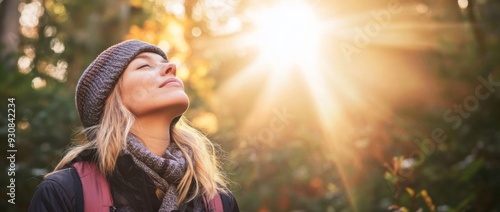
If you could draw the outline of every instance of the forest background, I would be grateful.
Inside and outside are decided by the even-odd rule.
[[[139,39],[160,46],[177,66],[178,75],[184,82],[192,104],[186,114],[194,125],[219,144],[228,176],[232,180],[231,189],[244,211],[500,211],[500,96],[498,91],[500,83],[500,0],[361,0],[349,1],[329,0],[255,1],[233,0],[0,0],[0,87],[1,182],[0,211],[27,211],[30,200],[43,175],[51,171],[73,141],[80,125],[74,102],[75,85],[82,72],[99,53],[110,46],[126,39]],[[11,179],[15,180],[15,205],[8,202],[11,197]],[[9,104],[15,104],[15,119],[10,119],[12,115]],[[15,142],[9,142],[9,132],[15,132]],[[15,161],[9,158],[15,152]]]

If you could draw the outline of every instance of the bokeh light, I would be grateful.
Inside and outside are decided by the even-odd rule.
[[[463,9],[467,8],[469,2],[467,1],[469,0],[458,0],[458,3],[459,7]]]
[[[32,88],[35,88],[33,89],[38,90],[44,88],[46,85],[46,80],[45,80],[40,77],[35,77],[34,79],[33,77],[32,84]]]

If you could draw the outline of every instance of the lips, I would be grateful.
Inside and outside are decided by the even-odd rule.
[[[183,83],[177,78],[176,77],[173,77],[169,78],[162,83],[160,84],[159,88],[161,88],[167,86],[172,86],[183,87]]]

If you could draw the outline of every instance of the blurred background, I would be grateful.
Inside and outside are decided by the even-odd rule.
[[[184,82],[192,103],[186,115],[194,125],[208,135],[223,150],[225,169],[233,182],[231,188],[243,211],[500,211],[500,110],[500,64],[500,0],[359,0],[351,1],[329,0],[86,0],[0,0],[0,120],[2,180],[0,211],[26,211],[33,193],[45,174],[51,171],[71,143],[80,124],[74,105],[75,85],[82,72],[99,53],[110,46],[126,39],[140,39],[160,46],[177,66],[178,75]],[[7,137],[8,127],[7,111],[8,99],[14,97],[16,106],[16,181],[15,205],[8,203]]]

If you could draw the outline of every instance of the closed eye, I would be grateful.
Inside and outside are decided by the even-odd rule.
[[[148,64],[144,64],[140,66],[136,69],[150,68],[152,66]]]

